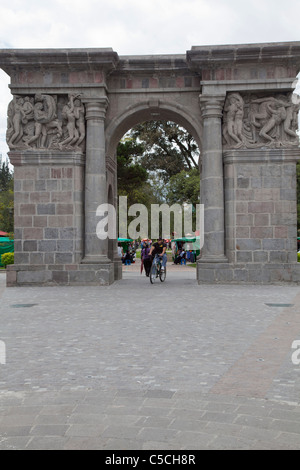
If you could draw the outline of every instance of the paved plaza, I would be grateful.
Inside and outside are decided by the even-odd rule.
[[[195,269],[183,266],[172,266],[168,263],[167,282],[153,285],[139,271],[139,266],[123,267],[123,280],[106,287],[31,287],[5,288],[5,272],[0,272],[0,340],[5,346],[5,364],[0,364],[0,450],[46,449],[165,450],[238,449],[300,449],[300,365],[294,364],[292,358],[298,357],[291,344],[300,338],[300,287],[289,285],[264,286],[256,285],[197,285]]]

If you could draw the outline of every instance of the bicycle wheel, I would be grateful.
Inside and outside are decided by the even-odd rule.
[[[155,262],[153,260],[152,266],[151,264],[150,274],[149,276],[151,284],[155,284],[154,283],[157,277],[157,266]]]
[[[164,282],[166,278],[166,277],[166,266],[163,271],[161,267],[159,274],[160,280],[162,282]]]

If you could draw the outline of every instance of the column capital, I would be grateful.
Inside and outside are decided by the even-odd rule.
[[[82,101],[85,105],[86,109],[86,120],[104,120],[106,115],[106,112],[108,107],[109,101],[107,97],[102,97],[104,98],[95,98],[91,99],[91,98],[82,99]]]
[[[200,95],[199,98],[200,106],[203,119],[204,118],[222,118],[224,105],[226,96],[225,94],[218,94],[214,95],[213,94],[209,95]]]

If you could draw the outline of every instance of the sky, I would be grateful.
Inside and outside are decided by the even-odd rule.
[[[0,49],[35,48],[94,48],[110,47],[120,55],[184,54],[193,46],[295,41],[300,40],[299,20],[300,16],[300,0],[284,0],[153,0],[149,1],[141,0],[0,0]],[[5,139],[7,120],[7,107],[12,97],[8,87],[10,78],[0,69],[0,153],[5,160],[8,149]]]

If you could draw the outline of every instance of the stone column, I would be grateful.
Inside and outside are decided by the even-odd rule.
[[[223,175],[222,144],[222,112],[225,100],[225,96],[221,95],[202,95],[200,98],[200,104],[203,122],[202,172],[200,192],[200,201],[204,206],[204,228],[205,236],[200,263],[205,262],[227,262],[225,255],[224,224],[224,198]]]
[[[108,239],[100,240],[96,234],[96,227],[99,220],[96,216],[97,207],[101,204],[107,203],[107,190],[106,171],[105,148],[105,132],[104,128],[106,111],[108,104],[108,98],[100,98],[86,101],[86,118],[87,122],[86,137],[86,157],[85,180],[85,237],[84,250],[85,248],[83,263],[109,263],[108,254]]]

